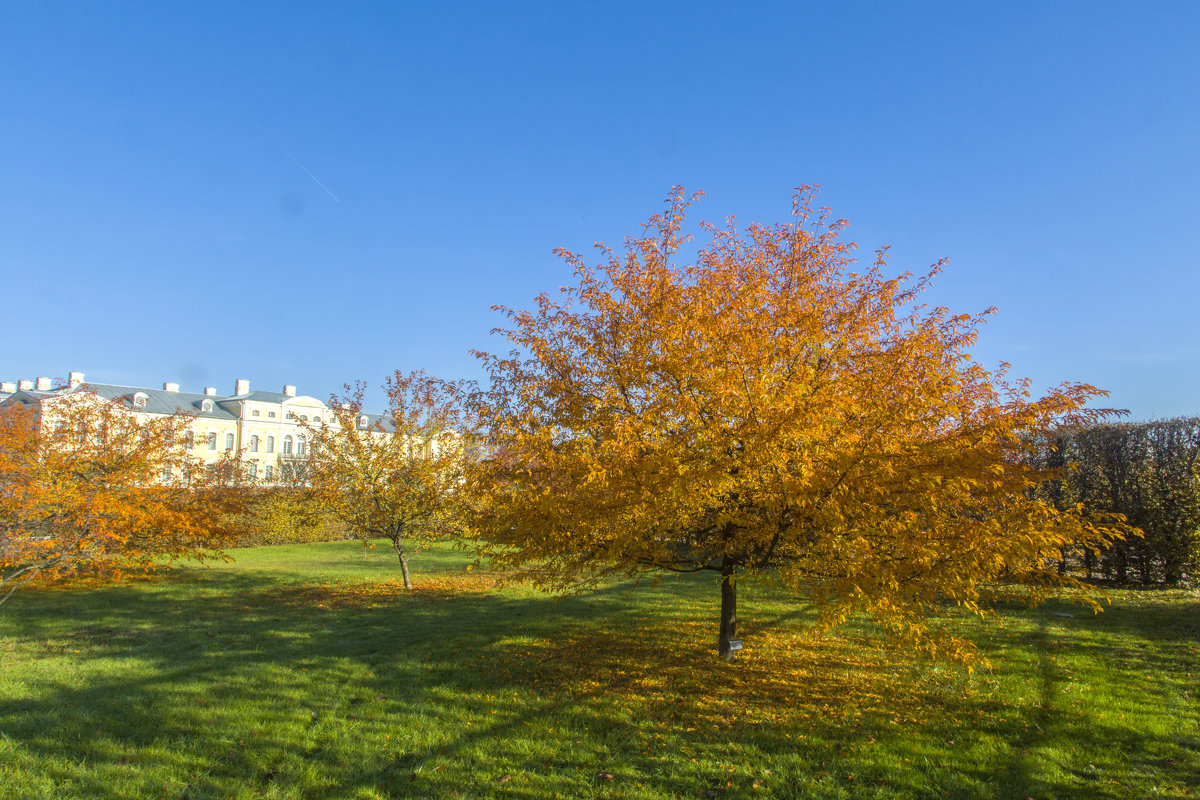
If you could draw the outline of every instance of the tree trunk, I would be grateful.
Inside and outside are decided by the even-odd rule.
[[[412,590],[412,585],[408,568],[407,561],[402,542],[401,537],[394,537],[392,541],[400,562],[404,587],[407,590]]]
[[[722,566],[721,601],[721,610],[718,648],[720,657],[731,662],[736,659],[736,651],[730,649],[730,642],[736,638],[737,618],[737,609],[736,585],[734,581],[734,565],[726,563]]]

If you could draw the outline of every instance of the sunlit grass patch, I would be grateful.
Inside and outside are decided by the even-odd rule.
[[[496,588],[496,576],[467,570],[467,555],[440,547],[413,559],[415,590],[404,592],[391,551],[341,543],[238,551],[236,561],[176,571],[146,582],[19,594],[0,613],[0,798],[571,797],[962,797],[966,798],[1187,797],[1200,782],[1200,722],[1195,689],[1200,668],[1200,604],[1193,593],[1119,592],[1110,611],[1098,616],[1071,606],[1006,608],[990,623],[947,610],[946,630],[974,641],[991,665],[974,673],[900,649],[865,623],[853,623],[835,635],[813,635],[805,603],[749,587],[741,600],[743,655],[733,666],[715,658],[716,585],[702,578],[670,579],[658,585],[618,584],[559,600],[519,587]]]

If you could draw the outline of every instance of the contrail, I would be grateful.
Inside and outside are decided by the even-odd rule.
[[[273,136],[261,125],[257,125],[260,131],[270,139],[281,151],[319,186],[336,202],[340,204],[340,199],[323,183],[310,171],[289,151]]]

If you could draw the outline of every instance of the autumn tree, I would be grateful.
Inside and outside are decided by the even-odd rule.
[[[335,514],[363,539],[389,538],[399,559],[405,588],[412,588],[408,564],[408,555],[425,542],[459,532],[456,513],[464,464],[473,435],[465,402],[470,387],[465,382],[444,381],[417,371],[405,374],[398,371],[387,380],[388,409],[384,415],[369,415],[364,409],[364,385],[347,386],[345,395],[331,397],[332,419],[325,425],[301,421],[309,436],[309,453],[299,473],[320,505]]]
[[[1078,583],[1052,568],[1062,546],[1104,543],[1111,533],[1075,513],[1032,498],[1030,490],[1042,476],[1021,461],[1031,433],[1064,418],[1091,419],[1085,404],[1103,391],[1068,382],[1033,400],[1027,383],[984,368],[970,356],[982,315],[961,315],[920,304],[918,297],[944,265],[936,264],[923,277],[888,277],[884,250],[865,268],[857,267],[842,222],[812,208],[813,191],[801,188],[785,224],[718,227],[701,222],[702,247],[682,232],[690,201],[680,188],[620,254],[601,246],[598,267],[572,252],[556,251],[574,269],[575,281],[556,296],[540,295],[532,311],[498,307],[508,320],[500,332],[514,348],[507,355],[479,354],[492,378],[484,404],[490,456],[479,463],[475,524],[484,550],[498,565],[525,573],[546,588],[565,588],[614,573],[711,571],[719,575],[721,600],[717,650],[728,659],[736,636],[738,579],[754,575],[780,583],[814,600],[825,623],[835,624],[856,610],[868,611],[896,631],[935,648],[925,611],[948,600],[979,611],[997,581],[1028,583],[1035,595]]]
[[[231,542],[236,534],[226,523],[239,509],[240,497],[233,472],[237,465],[223,464],[206,470],[188,450],[190,417],[182,414],[140,420],[128,409],[84,391],[43,400],[40,405],[10,404],[0,409],[0,601],[20,585],[32,581],[53,581],[86,572],[115,578],[131,570],[153,568],[178,557],[199,557]]]

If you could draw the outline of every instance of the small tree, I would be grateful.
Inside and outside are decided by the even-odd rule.
[[[844,223],[812,211],[810,190],[798,190],[790,223],[773,226],[700,226],[709,239],[689,266],[675,263],[689,237],[681,233],[689,202],[677,188],[665,213],[653,216],[641,236],[628,239],[622,256],[602,247],[605,262],[594,268],[573,252],[559,251],[578,279],[555,299],[543,293],[532,312],[503,308],[510,327],[500,331],[516,349],[507,356],[478,353],[492,374],[485,404],[491,457],[481,463],[476,524],[491,558],[551,588],[573,586],[608,573],[713,571],[720,576],[719,653],[729,659],[737,624],[737,579],[760,574],[813,598],[829,624],[863,608],[904,634],[931,642],[921,613],[946,599],[979,610],[988,585],[1003,579],[1028,583],[1038,593],[1077,582],[1053,569],[1063,546],[1104,541],[1109,534],[1076,514],[1031,497],[1041,475],[1021,462],[1032,433],[1063,417],[1092,418],[1084,403],[1102,392],[1083,384],[1065,384],[1032,401],[1025,381],[1012,384],[970,358],[978,324],[988,315],[957,315],[916,301],[941,264],[919,279],[886,277],[884,251],[867,270],[855,271],[851,244],[841,239]]]
[[[40,406],[11,405],[0,408],[0,579],[1,601],[24,582],[58,580],[85,571],[117,578],[128,571],[158,567],[164,558],[202,557],[212,548],[226,546],[237,533],[225,523],[240,508],[240,494],[225,465],[208,471],[186,449],[190,418],[182,414],[140,421],[127,408],[83,392],[44,400]]]
[[[330,398],[334,416],[329,425],[305,424],[311,447],[302,472],[315,500],[334,513],[365,540],[377,537],[390,539],[399,559],[405,588],[412,589],[408,565],[409,548],[417,549],[424,542],[458,532],[455,512],[471,430],[465,411],[468,384],[436,379],[418,370],[405,375],[398,371],[387,380],[388,408],[386,415],[369,415],[363,408],[364,384],[346,387],[346,395]]]

